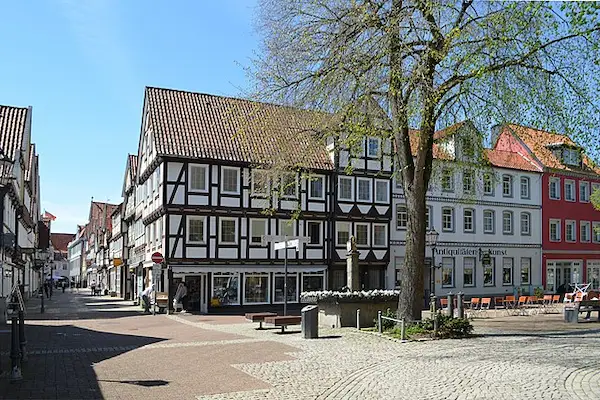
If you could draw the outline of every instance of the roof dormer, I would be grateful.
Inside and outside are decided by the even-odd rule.
[[[551,143],[546,146],[562,164],[570,166],[581,167],[582,159],[582,150],[580,147],[563,143]]]

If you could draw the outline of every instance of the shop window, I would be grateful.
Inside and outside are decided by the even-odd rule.
[[[342,288],[347,286],[346,274],[346,270],[339,270],[337,269],[332,271],[332,280],[333,290],[339,290]]]
[[[442,288],[450,288],[454,287],[454,258],[446,257],[442,257]]]
[[[218,301],[219,305],[235,305],[239,304],[239,273],[213,273],[212,278],[212,299]]]
[[[320,291],[324,290],[325,286],[324,284],[325,280],[325,276],[323,272],[306,272],[302,274],[302,292],[309,291]]]
[[[530,285],[531,283],[531,258],[522,257],[521,260],[521,285]]]
[[[600,289],[600,261],[587,261],[587,283],[590,283],[591,285],[590,289],[596,290]]]
[[[269,303],[270,299],[269,286],[269,273],[251,273],[249,274],[245,274],[244,289],[244,304],[262,304]]]
[[[484,266],[484,286],[488,287],[492,287],[495,286],[495,258],[492,257],[490,260],[492,262],[488,265]]]
[[[475,286],[475,271],[476,259],[473,257],[463,257],[463,287],[471,287]]]
[[[274,303],[284,303],[284,285],[285,277],[283,273],[276,273],[274,276]],[[297,302],[298,300],[297,279],[297,275],[293,273],[288,273],[287,280],[287,302]]]
[[[503,286],[509,286],[513,284],[513,267],[514,259],[512,258],[505,257],[504,259],[503,257],[502,274],[502,282]]]

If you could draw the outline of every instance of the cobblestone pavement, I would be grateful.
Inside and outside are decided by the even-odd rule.
[[[0,399],[26,398],[31,399],[284,399],[600,399],[600,377],[599,356],[600,324],[578,324],[575,329],[566,329],[559,316],[510,317],[477,321],[477,332],[486,335],[473,339],[402,343],[352,329],[333,330],[321,329],[319,339],[303,340],[297,331],[279,335],[277,330],[258,330],[238,316],[201,316],[185,314],[170,316],[142,316],[139,309],[113,299],[62,293],[51,301],[45,316],[30,310],[28,324],[29,360],[23,367],[23,381],[10,384],[6,375],[0,378]],[[0,361],[4,370],[8,370],[7,335],[0,333]]]

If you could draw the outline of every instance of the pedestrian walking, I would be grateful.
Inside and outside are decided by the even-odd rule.
[[[48,297],[49,299],[49,285],[48,281],[46,281],[43,286],[44,286],[44,291],[47,299]]]
[[[141,293],[141,297],[144,304],[144,311],[147,313],[151,312],[150,311],[150,297],[152,293],[154,290],[154,283],[152,283]]]
[[[95,281],[92,281],[90,285],[91,291],[91,293],[94,297],[95,295],[95,290],[96,286]]]
[[[181,312],[185,312],[185,302],[187,294],[187,288],[185,282],[180,282],[177,289],[176,293],[174,297],[174,310],[177,311],[178,305],[181,305]]]

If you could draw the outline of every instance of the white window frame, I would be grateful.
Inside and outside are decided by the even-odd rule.
[[[486,196],[494,196],[494,178],[492,174],[488,173],[484,173],[482,178],[483,184],[483,194]],[[489,185],[490,191],[486,191],[486,181],[489,181]]]
[[[593,221],[592,224],[591,238],[593,243],[600,243],[600,222],[596,221]]]
[[[307,181],[309,194],[309,199],[314,200],[324,200],[325,198],[325,177],[323,176],[310,176]],[[321,181],[321,195],[319,196],[315,196],[312,189],[312,183],[315,181]]]
[[[347,222],[336,222],[336,229],[335,233],[336,235],[335,240],[336,246],[346,246],[347,244],[347,240],[342,243],[339,240],[339,233],[342,232],[347,232],[348,234],[348,241],[352,235],[352,230],[351,223]],[[346,228],[347,229],[342,229],[342,228]]]
[[[520,215],[520,229],[521,235],[531,236],[531,213],[527,212],[521,212]],[[527,230],[524,230],[523,217],[526,216],[527,222]]]
[[[219,233],[218,231],[219,244],[234,245],[238,244],[239,240],[239,229],[238,218],[224,217],[219,217]],[[224,241],[222,236],[223,234],[223,222],[226,222],[224,221],[234,222],[234,235],[233,233],[234,240],[232,241]]]
[[[389,204],[390,181],[388,180],[375,179],[374,183],[375,189],[375,203],[385,204]],[[381,186],[379,185],[384,185],[385,189],[383,193],[384,193],[384,199],[379,199],[381,192],[377,189]]]
[[[580,227],[579,232],[580,238],[580,242],[585,243],[590,243],[591,241],[591,222],[589,221],[580,221],[579,223]],[[583,234],[583,233],[585,232],[585,238]]]
[[[592,182],[591,184],[590,195],[591,196],[595,191],[600,190],[600,183],[596,182]]]
[[[502,193],[503,197],[510,198],[514,197],[514,187],[513,189],[514,184],[514,180],[512,175],[508,174],[503,174],[502,177]],[[508,178],[508,186],[505,184],[507,183],[504,179]],[[508,194],[506,191],[507,187],[509,189]]]
[[[371,245],[371,237],[370,239],[371,234],[370,223],[368,223],[358,222],[354,224],[354,236],[356,240],[356,244],[358,247],[362,246],[363,247],[367,247]],[[366,243],[359,243],[357,234],[359,225],[360,226],[366,226],[367,229],[366,234]]]
[[[243,284],[244,290],[242,295],[243,295],[244,304],[253,304],[257,305],[262,304],[270,304],[271,296],[272,295],[271,290],[271,275],[267,272],[253,272],[251,273],[244,273],[244,279]],[[247,284],[247,278],[254,277],[258,276],[267,278],[267,284],[266,286],[268,291],[267,298],[265,302],[249,302],[246,298],[246,293],[245,289]]]
[[[241,185],[240,179],[241,175],[240,173],[240,169],[235,167],[228,167],[222,166],[221,169],[221,193],[226,194],[234,194],[239,195],[240,193],[240,183]],[[237,187],[236,191],[233,191],[227,190],[226,191],[224,181],[225,183],[225,171],[234,171],[236,174],[237,183]]]
[[[310,246],[322,245],[323,243],[323,221],[309,220],[305,222],[306,224],[306,236],[308,237],[310,236],[310,232],[309,225],[312,224],[318,224],[319,230],[319,239],[317,243],[311,243],[310,240],[306,244]]]
[[[514,278],[514,258],[512,257],[503,257],[502,260],[502,286],[513,286]],[[507,270],[507,268],[510,272],[510,281],[505,281],[505,270]],[[510,259],[510,265],[511,266],[507,267],[506,261]]]
[[[338,176],[338,200],[347,201],[354,201],[354,181],[353,177],[345,176]],[[341,197],[341,182],[346,180],[350,182],[350,197],[346,198],[345,197]]]
[[[455,230],[455,212],[453,207],[442,207],[442,211],[441,215],[442,219],[442,231],[445,232],[454,232]],[[449,209],[450,213],[450,221],[452,226],[450,228],[446,228],[444,219],[445,215],[444,216],[444,211],[448,211]]]
[[[495,211],[493,210],[485,209],[487,210],[483,210],[483,225],[484,233],[487,234],[494,234],[495,232]],[[491,216],[491,229],[486,229],[486,213],[489,213]]]
[[[462,174],[463,180],[462,178],[463,192],[465,194],[473,194],[474,192],[475,176],[474,171],[470,170],[465,170]],[[465,183],[469,180],[469,186]]]
[[[369,178],[364,178],[360,177],[356,179],[356,201],[359,202],[364,202],[371,203],[372,201],[373,189],[372,180]],[[360,194],[361,182],[366,182],[368,185],[369,190],[368,193],[369,194],[368,198],[361,198]]]
[[[254,235],[254,227],[260,224],[262,224],[264,228],[264,235],[266,235],[268,226],[267,227],[268,220],[266,219],[261,219],[251,218],[249,221],[250,232],[249,239],[249,243],[252,245],[262,245],[262,238],[255,242],[253,239]]]
[[[562,230],[561,224],[561,220],[559,219],[550,219],[549,222],[549,241],[552,242],[561,242],[562,234],[561,230]],[[555,225],[557,229],[555,229],[557,237],[553,239],[552,234],[552,226]]]
[[[269,175],[270,174],[266,171],[253,169],[251,173],[251,195],[256,196],[268,196],[269,194],[270,189],[271,185]],[[263,174],[266,176],[266,183],[265,192],[258,191],[256,185],[256,176]]]
[[[298,196],[298,175],[294,172],[288,172],[280,175],[281,193],[281,199],[296,199]],[[288,190],[287,185],[288,184],[287,179],[293,177],[293,190],[294,190],[293,194],[286,194],[285,191]],[[288,183],[292,183],[291,181]]]
[[[295,236],[296,229],[296,223],[294,220],[280,219],[278,223],[279,235],[282,236],[286,234],[284,231],[286,230],[284,229],[290,229],[291,226],[292,234],[286,236],[291,237]]]
[[[549,190],[548,194],[550,199],[553,200],[560,200],[561,198],[561,183],[560,178],[556,177],[552,177],[550,178],[549,179]],[[552,186],[555,185],[556,190],[556,194],[555,197],[552,197]]]
[[[387,247],[388,241],[388,225],[386,224],[373,224],[373,239],[372,243],[373,243],[372,247]],[[377,244],[376,241],[376,234],[375,232],[377,227],[382,227],[384,231],[384,243],[382,244]]]
[[[442,257],[441,278],[442,284],[442,288],[454,288],[456,283],[455,265],[456,259],[453,257]],[[451,284],[444,284],[444,270],[449,270],[447,269],[451,269],[452,273],[451,274],[452,280]],[[452,262],[452,266],[446,266],[444,262],[446,260],[451,260]]]
[[[519,277],[521,285],[531,285],[531,281],[532,263],[532,258],[530,257],[521,257],[520,260],[520,275]],[[524,263],[522,262],[526,260],[528,260],[528,267],[527,265],[528,273],[527,275],[529,280],[525,281],[522,279],[523,275]]]
[[[466,233],[475,233],[476,229],[475,224],[476,224],[475,215],[475,209],[469,208],[465,208],[463,211],[463,231]],[[467,220],[467,213],[470,213],[471,223],[471,228],[467,230],[466,218]]]
[[[317,276],[321,278],[322,286],[321,284],[322,289],[320,290],[324,290],[326,289],[325,280],[325,273],[323,272],[303,272],[301,278],[301,284],[300,282],[301,288],[301,292],[307,291],[304,284],[304,279],[305,275],[307,277],[311,276],[312,277]]]
[[[208,165],[189,164],[188,169],[189,177],[188,188],[190,192],[200,192],[204,193],[208,192]],[[200,170],[204,170],[204,188],[195,188],[193,185],[193,180],[192,178],[194,170]]]
[[[590,182],[581,180],[579,182],[579,201],[583,203],[589,203],[590,201]],[[582,196],[582,192],[581,191],[584,187],[585,189],[585,196]]]
[[[186,243],[199,244],[206,244],[207,218],[206,216],[187,216],[186,227],[186,231],[187,235],[186,239]],[[202,228],[202,240],[198,241],[190,239],[190,229],[191,221],[194,220],[202,220],[203,225]]]
[[[577,222],[574,220],[565,220],[565,242],[572,243],[576,243],[577,241]],[[569,227],[573,228],[571,229],[573,238],[569,238],[568,231],[569,233]]]
[[[408,216],[407,206],[404,204],[397,204],[396,207],[396,230],[407,230]],[[399,214],[406,215],[406,219],[399,218]],[[403,225],[401,225],[401,221],[405,221],[407,223]]]
[[[530,199],[531,197],[531,191],[530,178],[528,177],[523,176],[521,177],[520,178],[520,198],[523,199]],[[526,193],[524,195],[523,191],[524,187],[526,189]]]
[[[476,285],[476,273],[477,261],[475,257],[464,257],[463,260],[463,287],[475,287]],[[472,283],[470,284],[465,283],[465,279],[464,278],[466,274],[465,271],[469,267],[472,271]],[[472,261],[472,265],[471,266],[467,266],[467,261]]]
[[[502,212],[502,233],[505,235],[510,235],[514,234],[514,213],[511,211],[506,210]],[[509,215],[510,217],[510,230],[506,230],[505,227],[505,216],[506,216]]]
[[[381,148],[381,140],[378,138],[373,137],[369,137],[366,142],[367,152],[367,156],[373,158],[379,157],[382,149]],[[377,150],[374,155],[371,151],[371,145],[370,147],[371,142],[377,142],[376,149]]]
[[[570,202],[575,202],[577,198],[577,194],[575,188],[575,181],[571,179],[565,179],[564,184],[564,200]],[[568,195],[569,191],[567,190],[567,186],[569,186],[572,188],[572,192],[573,197],[568,199]]]
[[[454,192],[455,190],[454,174],[451,168],[443,168],[441,172],[441,187],[443,192]],[[444,181],[447,175],[448,179],[448,182],[450,186],[449,187],[445,187],[444,185]]]

